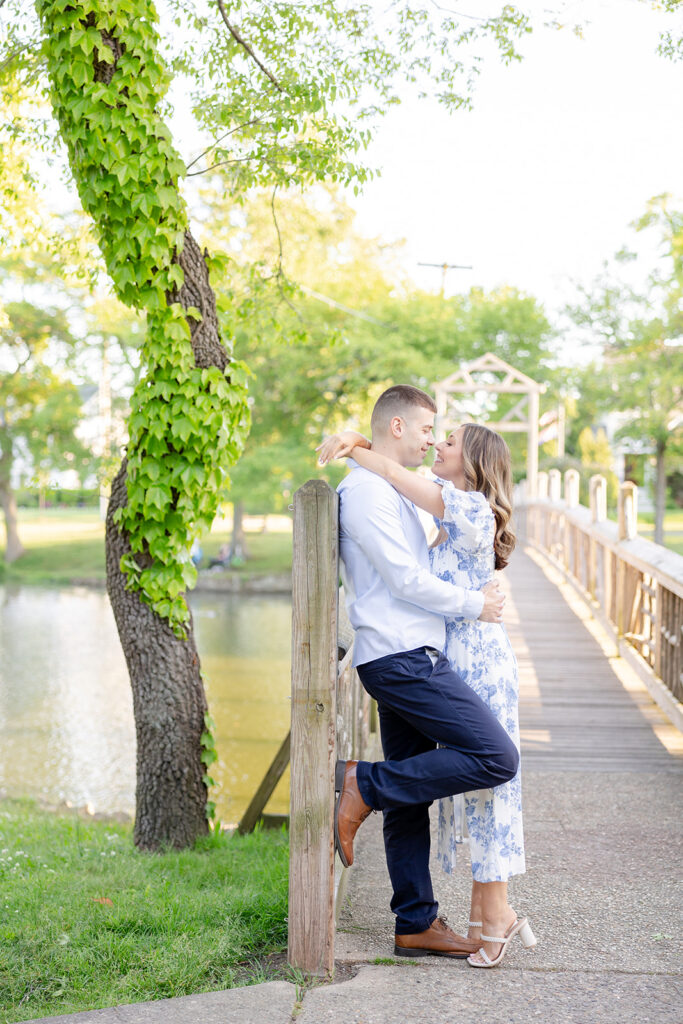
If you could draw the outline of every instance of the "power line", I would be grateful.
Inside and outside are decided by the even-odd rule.
[[[442,272],[441,293],[443,295],[445,291],[445,284],[446,274],[448,269],[464,269],[471,270],[474,268],[469,265],[464,265],[450,264],[446,262],[438,263],[434,263],[418,262],[417,266],[433,267],[440,268]]]

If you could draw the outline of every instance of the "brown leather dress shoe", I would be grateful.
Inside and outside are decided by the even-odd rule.
[[[335,789],[338,794],[336,801],[334,824],[336,849],[345,868],[353,864],[353,840],[360,825],[373,809],[365,803],[361,796],[356,779],[356,771],[357,761],[337,761],[335,775]]]
[[[427,930],[420,933],[404,935],[395,935],[394,953],[398,956],[409,957],[421,957],[429,955],[464,959],[481,945],[479,941],[469,939],[454,932],[441,919],[436,918]]]

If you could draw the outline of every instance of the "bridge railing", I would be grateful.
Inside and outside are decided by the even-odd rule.
[[[565,573],[589,602],[612,634],[620,654],[629,660],[644,680],[653,697],[679,728],[683,726],[683,556],[637,536],[637,486],[629,482],[620,485],[617,522],[607,520],[606,481],[601,475],[590,478],[590,508],[579,505],[579,476],[576,470],[565,471],[564,482],[558,469],[538,475],[538,498],[527,500],[522,484],[516,500],[515,517],[520,536],[527,544],[540,551]]]
[[[348,621],[339,585],[338,495],[323,480],[310,480],[295,493],[292,583],[292,668],[289,917],[288,963],[310,974],[329,975],[333,972],[336,911],[341,901],[346,873],[334,852],[334,772],[336,759],[363,759],[375,739],[371,703],[352,665],[353,632]]]

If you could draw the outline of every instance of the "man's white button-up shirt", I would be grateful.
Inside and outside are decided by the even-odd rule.
[[[359,665],[387,655],[426,646],[442,650],[445,642],[445,615],[477,620],[483,608],[484,596],[480,591],[466,590],[436,577],[430,571],[427,541],[414,506],[382,478],[349,460],[352,470],[338,487],[340,498],[340,552],[349,619],[355,631],[353,665]]]

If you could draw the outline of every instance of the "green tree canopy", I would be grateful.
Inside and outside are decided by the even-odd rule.
[[[651,200],[645,213],[634,225],[636,230],[657,232],[659,255],[655,269],[637,285],[627,281],[626,267],[633,276],[634,257],[626,249],[590,288],[582,290],[581,299],[569,311],[574,322],[588,338],[601,340],[602,357],[597,386],[588,380],[587,391],[595,406],[604,412],[620,414],[621,424],[617,434],[651,448],[656,462],[655,511],[655,541],[662,544],[666,486],[667,460],[681,453],[683,438],[683,214],[672,206],[669,196],[659,196]]]

